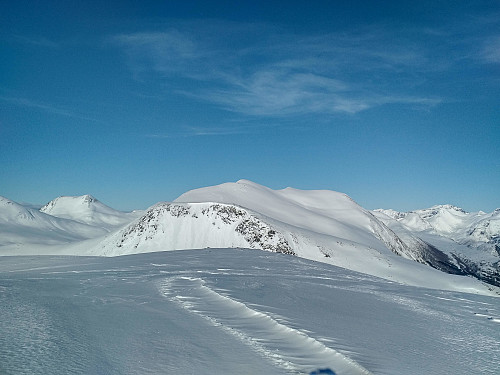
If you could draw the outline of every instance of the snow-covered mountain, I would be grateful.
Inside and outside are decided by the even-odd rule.
[[[428,231],[435,234],[449,238],[461,243],[472,242],[478,242],[496,244],[500,244],[500,208],[490,213],[480,212],[469,213],[458,207],[450,205],[438,205],[427,209],[422,209],[409,212],[399,212],[392,210],[376,210],[402,223],[406,227],[415,232],[419,232]]]
[[[237,182],[199,189],[183,194],[173,203],[160,203],[151,207],[145,214],[128,225],[98,241],[87,242],[70,247],[65,252],[80,254],[113,256],[154,251],[217,247],[222,248],[253,248],[296,255],[303,258],[328,263],[411,285],[463,290],[465,279],[453,279],[431,268],[417,263],[428,263],[429,254],[439,254],[434,257],[439,258],[440,254],[438,250],[408,233],[404,241],[371,212],[361,207],[345,194],[329,191],[303,191],[289,188],[276,191],[249,181],[243,180]],[[477,288],[469,284],[466,288]]]
[[[64,219],[52,216],[34,209],[26,207],[1,196],[0,198],[0,248],[6,246],[17,248],[24,248],[28,246],[39,245],[51,245],[66,244],[103,235],[108,232],[105,229],[92,226],[71,220]]]
[[[491,213],[480,212],[470,213],[458,207],[450,205],[438,205],[430,208],[406,212],[399,212],[392,210],[375,210],[374,214],[401,236],[406,232],[410,232],[416,237],[438,249],[446,256],[438,262],[434,261],[429,263],[437,268],[445,264],[460,271],[455,273],[471,274],[494,285],[500,286],[500,208]]]
[[[294,254],[289,242],[284,235],[271,225],[258,218],[257,214],[236,206],[216,203],[169,203],[165,202],[154,205],[142,216],[124,228],[109,235],[97,245],[87,251],[89,254],[110,256],[167,250],[178,250],[217,247],[231,248],[235,247],[254,248],[283,253]]]
[[[51,201],[40,209],[41,212],[54,216],[62,218],[69,219],[90,225],[111,229],[119,227],[128,223],[139,215],[137,212],[127,213],[116,210],[104,204],[89,194],[81,196],[61,196]]]
[[[479,287],[469,278],[450,277],[442,272],[459,275],[471,275],[499,287],[498,254],[491,246],[498,238],[498,212],[469,214],[452,206],[437,206],[430,209],[406,213],[389,210],[369,211],[360,206],[345,194],[331,191],[304,191],[291,188],[274,190],[246,180],[193,190],[183,194],[173,202],[158,203],[138,217],[139,213],[125,213],[112,209],[88,195],[79,197],[60,197],[46,205],[35,215],[45,215],[41,221],[57,221],[60,226],[81,225],[89,231],[86,236],[50,243],[62,246],[34,250],[21,248],[22,238],[17,242],[22,253],[114,256],[158,251],[203,248],[252,248],[295,255],[299,257],[331,264],[406,284],[453,290],[475,290]],[[18,226],[17,233],[32,235],[25,228]],[[459,241],[463,233],[468,235],[467,240]],[[17,226],[14,220],[7,219],[9,225]],[[483,246],[471,246],[472,239]],[[6,211],[0,210],[0,216],[7,217]],[[34,211],[20,206],[26,212]],[[486,242],[477,241],[483,237]],[[42,229],[48,233],[52,229]]]
[[[235,183],[230,183],[193,190],[182,195],[174,202],[202,202],[211,201],[237,205],[248,208],[280,223],[284,223],[291,226],[292,230],[301,229],[313,234],[313,238],[323,235],[358,244],[362,246],[379,250],[390,250],[394,253],[425,264],[424,258],[414,249],[410,249],[407,244],[371,212],[360,206],[345,194],[332,191],[320,190],[307,191],[290,188],[279,190],[273,190],[247,180],[241,180]],[[408,235],[407,240],[413,246],[419,240]],[[331,240],[324,250],[332,247]],[[325,253],[327,257],[333,254]]]

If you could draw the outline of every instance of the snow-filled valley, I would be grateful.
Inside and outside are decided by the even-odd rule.
[[[495,297],[407,286],[337,267],[284,254],[242,249],[207,249],[201,250],[162,252],[108,258],[55,256],[7,257],[0,262],[0,374],[171,374],[306,374],[315,369],[328,367],[340,374],[497,374],[500,367],[500,300]]]
[[[82,374],[249,373],[304,374],[318,368],[331,367],[338,374],[497,374],[500,364],[500,211],[469,213],[449,204],[405,213],[392,210],[366,210],[345,194],[329,191],[273,190],[246,180],[186,192],[173,202],[161,202],[144,211],[119,212],[90,196],[56,198],[38,210],[0,196],[0,260],[0,374],[78,373]]]

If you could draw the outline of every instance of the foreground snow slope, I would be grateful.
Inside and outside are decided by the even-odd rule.
[[[5,257],[0,264],[0,374],[175,374],[305,374],[314,369],[330,366],[338,375],[359,374],[409,375],[432,374],[497,374],[500,367],[500,298],[441,291],[405,286],[333,266],[310,261],[293,256],[253,250],[223,249],[209,249],[143,254],[113,258],[95,257]]]

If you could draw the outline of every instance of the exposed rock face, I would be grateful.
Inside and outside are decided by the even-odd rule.
[[[143,250],[148,248],[153,252],[157,247],[165,250],[213,247],[243,247],[259,249],[280,253],[295,254],[292,248],[281,232],[247,210],[234,205],[211,203],[184,204],[180,203],[159,203],[151,208],[141,217],[120,231],[110,237],[104,246],[109,252],[131,253],[140,246]]]
[[[278,233],[268,225],[252,216],[246,218],[236,227],[235,231],[242,234],[247,242],[249,243],[251,248],[261,248],[261,249],[279,253],[294,254],[294,252],[283,236]]]

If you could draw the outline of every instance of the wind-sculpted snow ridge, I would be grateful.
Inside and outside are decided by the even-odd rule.
[[[243,247],[266,250],[279,253],[294,254],[291,246],[282,234],[271,225],[263,221],[247,210],[232,205],[207,203],[181,204],[176,203],[159,203],[151,208],[142,216],[123,229],[111,235],[103,241],[95,251],[99,255],[107,256],[166,250],[176,250],[215,247]]]
[[[227,296],[222,295],[209,288],[201,278],[185,277],[172,277],[164,279],[160,286],[161,292],[168,298],[190,312],[201,316],[209,321],[213,325],[242,341],[278,367],[290,372],[299,373],[320,367],[334,367],[338,374],[349,375],[370,375],[371,373],[353,360],[341,353],[329,347],[305,333],[277,321],[265,312],[258,311],[246,305]]]
[[[245,374],[306,375],[313,370],[328,366],[339,375],[363,373],[363,368],[373,374],[410,375],[450,374],[455,375],[497,375],[500,367],[500,298],[484,295],[411,287],[326,264],[286,255],[249,249],[206,249],[138,254],[113,258],[99,257],[49,256],[5,257],[0,262],[0,375],[67,374],[97,375],[108,374]]]

